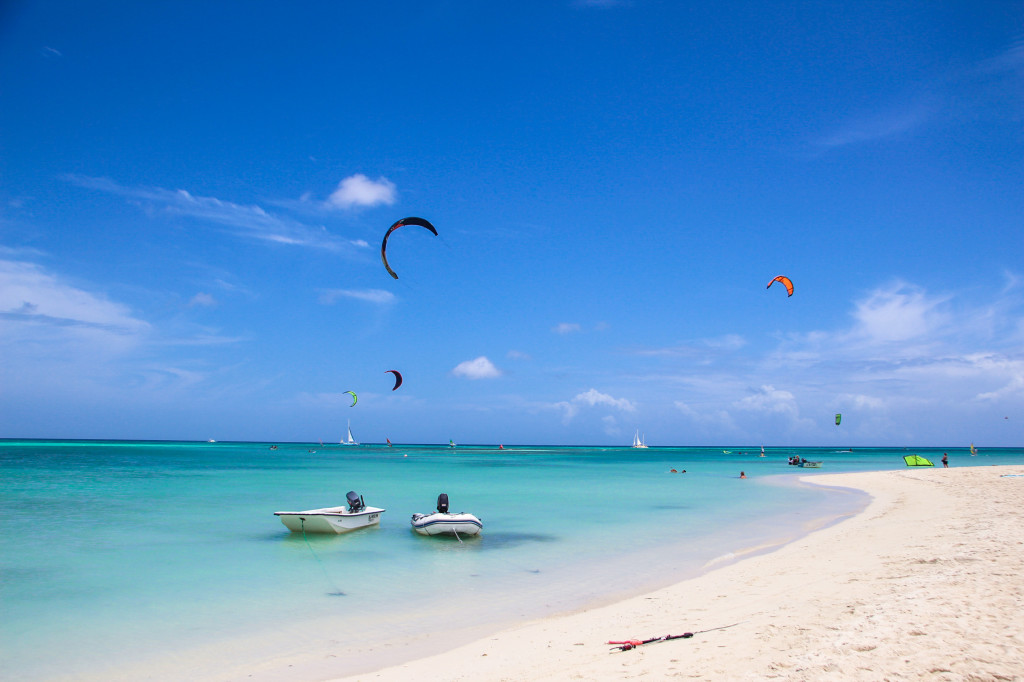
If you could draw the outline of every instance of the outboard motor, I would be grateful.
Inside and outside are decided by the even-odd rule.
[[[449,505],[448,494],[442,493],[438,496],[437,507],[437,511],[440,513],[447,513],[449,509]]]
[[[361,496],[353,491],[347,492],[347,499],[349,506],[349,512],[352,513],[358,512],[364,509],[365,505]]]

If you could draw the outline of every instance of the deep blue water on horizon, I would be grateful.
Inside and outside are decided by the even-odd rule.
[[[600,447],[384,445],[339,446],[304,443],[203,443],[163,441],[53,441],[0,439],[0,667],[8,679],[129,679],[131,665],[155,661],[171,671],[175,660],[215,648],[229,660],[295,654],[279,635],[321,629],[335,634],[302,645],[329,651],[339,626],[357,620],[366,639],[411,636],[441,621],[455,628],[536,617],[658,587],[699,573],[708,561],[763,543],[789,541],[820,520],[848,514],[865,504],[864,495],[795,483],[799,475],[905,468],[902,455],[916,453],[938,462],[947,451],[953,466],[1024,463],[1024,448],[981,449],[973,458],[966,448],[768,448],[762,459],[759,447]],[[387,508],[380,527],[332,537],[290,534],[272,512],[341,505],[348,489],[364,494],[367,504]],[[438,492],[449,493],[453,511],[472,511],[485,523],[482,536],[465,541],[417,536],[408,528],[411,513],[432,511]],[[820,470],[791,467],[786,461],[791,454],[825,462]]]

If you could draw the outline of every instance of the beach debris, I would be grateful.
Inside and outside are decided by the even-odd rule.
[[[642,645],[656,642],[691,638],[695,635],[734,627],[748,621],[741,621],[733,624],[694,632],[687,632],[677,635],[669,635],[651,638],[643,640],[636,640],[608,641],[607,644],[618,645],[611,648],[613,650],[626,651],[634,649]]]
[[[349,407],[353,407],[357,404],[358,400],[356,393],[350,390],[351,391],[346,391],[342,393],[345,394],[350,394],[352,397],[353,401]]]
[[[392,389],[393,391],[400,387],[403,383],[403,379],[401,373],[396,370],[387,370],[386,373],[393,373],[395,376],[395,383]]]
[[[770,288],[775,282],[779,282],[784,285],[787,291],[787,297],[792,297],[794,289],[792,281],[786,276],[779,275],[771,280],[766,288]]]
[[[381,249],[381,257],[384,265],[388,272],[394,279],[398,279],[398,275],[393,270],[388,263],[386,255],[386,249],[389,237],[393,231],[405,225],[417,225],[426,228],[436,236],[438,235],[437,231],[431,223],[423,218],[413,217],[408,217],[399,220],[390,227],[383,238]]]

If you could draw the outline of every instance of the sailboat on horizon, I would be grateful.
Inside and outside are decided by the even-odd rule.
[[[633,443],[631,447],[636,448],[646,448],[648,447],[645,442],[645,437],[641,438],[638,428],[635,433]]]
[[[350,445],[352,446],[360,444],[354,440],[352,434],[349,419],[347,427],[347,438],[340,441],[340,445]]]

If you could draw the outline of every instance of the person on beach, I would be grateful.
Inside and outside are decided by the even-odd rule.
[[[740,477],[741,479],[745,479],[746,478],[745,473],[746,472],[741,471]]]
[[[942,463],[944,468],[948,468],[948,454],[944,452],[942,459]]]

